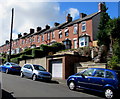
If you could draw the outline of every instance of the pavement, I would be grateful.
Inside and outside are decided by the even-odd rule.
[[[65,80],[58,78],[52,78],[53,81],[57,81],[58,83],[67,85],[67,80]]]

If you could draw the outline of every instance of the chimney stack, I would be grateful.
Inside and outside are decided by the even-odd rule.
[[[30,34],[34,33],[34,29],[31,28],[30,30]]]
[[[48,25],[44,26],[47,28],[45,29],[50,29],[50,26]]]
[[[41,27],[37,27],[37,32],[39,32],[42,28]]]
[[[103,10],[103,5],[104,5],[101,1],[98,5],[98,12],[102,12]]]
[[[80,13],[80,18],[83,18],[88,15],[84,13]]]
[[[21,32],[19,35],[18,33],[18,38],[22,37]]]
[[[72,20],[72,18],[70,14],[68,14],[66,18],[66,22],[71,22]]]
[[[6,39],[5,44],[9,44],[9,41],[7,40]]]
[[[27,33],[23,33],[24,36],[28,34]]]
[[[58,26],[60,23],[55,22],[54,25],[54,26]]]

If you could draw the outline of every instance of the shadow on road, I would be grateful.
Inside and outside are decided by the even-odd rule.
[[[40,80],[38,81],[43,82],[53,84],[59,84],[59,82],[55,80],[48,81],[46,80]]]
[[[12,96],[12,93],[10,93],[2,89],[2,98],[0,99],[17,99]]]
[[[87,90],[83,89],[77,89],[76,92],[82,92],[83,93],[92,95],[97,96],[101,98],[105,98],[103,93],[98,92],[94,91]]]

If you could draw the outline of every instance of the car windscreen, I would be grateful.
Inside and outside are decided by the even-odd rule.
[[[33,65],[35,69],[35,70],[46,71],[42,66],[38,65]]]

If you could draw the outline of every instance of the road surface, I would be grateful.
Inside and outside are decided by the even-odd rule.
[[[21,77],[17,75],[9,74],[2,73],[2,89],[3,93],[2,91],[4,97],[10,97],[8,98],[13,97],[11,98],[16,97],[16,98],[21,97],[85,97],[89,99],[91,98],[94,99],[101,99],[104,97],[100,95],[102,94],[100,93],[98,93],[89,91],[81,90],[77,91],[73,91],[69,90],[67,86],[65,85],[67,84],[63,84],[56,81],[47,82],[41,81],[32,81],[31,79],[25,78],[21,78]]]

